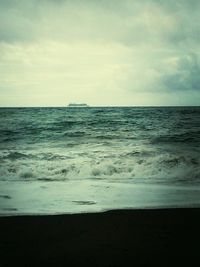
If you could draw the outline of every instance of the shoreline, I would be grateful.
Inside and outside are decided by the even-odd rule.
[[[26,213],[28,212],[22,213],[0,213],[0,220],[1,218],[18,217],[46,217],[59,216],[78,215],[82,215],[101,214],[113,212],[128,212],[137,211],[135,212],[141,211],[145,212],[146,211],[152,211],[156,210],[159,211],[164,210],[162,211],[181,210],[186,210],[190,209],[191,210],[195,210],[200,209],[200,205],[198,204],[195,205],[193,204],[190,205],[186,206],[173,205],[171,206],[164,206],[136,207],[131,207],[117,208],[111,209],[113,208],[107,209],[103,209],[95,211],[91,211],[85,210],[86,211],[68,212],[64,213],[66,212],[42,213]],[[15,209],[12,210],[15,211]]]
[[[200,207],[200,186],[180,186],[158,185],[151,184],[149,185],[141,184],[119,183],[108,183],[104,181],[78,180],[79,181],[57,182],[53,182],[48,183],[42,182],[13,182],[15,181],[0,182],[0,216],[5,215],[35,215],[68,214],[100,212],[109,210],[130,209],[155,209],[153,208],[163,209],[168,207],[172,208],[191,207]]]
[[[200,239],[200,208],[165,208],[163,209],[133,209],[111,210],[102,212],[50,215],[28,215],[6,216],[0,217],[1,238],[0,239],[1,257],[2,266],[12,266],[18,264],[21,266],[42,266],[45,264],[57,266],[132,266],[142,266],[151,264],[163,266],[168,266],[173,263],[182,264],[186,263],[191,266],[192,263],[198,262],[198,247],[196,244]]]

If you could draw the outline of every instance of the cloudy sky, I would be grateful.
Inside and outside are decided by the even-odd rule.
[[[0,106],[65,106],[71,102],[85,102],[91,105],[122,105],[200,105],[200,0],[194,0],[57,0],[0,0]]]

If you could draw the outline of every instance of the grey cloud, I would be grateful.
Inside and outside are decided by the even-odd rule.
[[[197,55],[193,54],[189,54],[182,57],[178,60],[177,69],[172,74],[164,75],[162,79],[162,82],[164,86],[167,90],[174,91],[192,90],[196,90],[200,91],[200,63],[199,58]]]
[[[190,93],[192,91],[199,95],[200,77],[200,50],[199,46],[200,40],[200,0],[140,0],[136,1],[132,0],[0,0],[0,47],[5,47],[0,50],[0,71],[8,88],[13,81],[13,90],[17,90],[15,86],[24,79],[26,71],[32,64],[36,66],[35,75],[39,75],[45,63],[35,64],[33,58],[34,53],[31,48],[35,49],[35,56],[40,63],[41,54],[45,54],[52,65],[53,73],[57,71],[55,60],[52,56],[52,52],[47,50],[49,43],[55,43],[56,51],[63,45],[67,51],[67,46],[80,47],[85,43],[89,51],[80,52],[80,58],[85,52],[89,72],[94,69],[93,64],[99,56],[88,56],[90,50],[94,47],[99,46],[100,50],[106,48],[110,54],[116,48],[116,54],[108,65],[108,73],[117,72],[112,78],[105,76],[105,85],[113,79],[113,92],[118,87],[121,91],[129,94],[137,92],[149,92],[157,94],[176,92]],[[72,55],[71,63],[80,75],[79,60],[73,60],[78,52],[74,49]],[[62,65],[62,60],[67,61],[71,57],[61,52],[58,65]],[[12,71],[16,73],[19,68],[21,75],[12,76]],[[63,72],[75,72],[63,67]],[[46,79],[43,74],[41,79],[46,85]],[[45,53],[41,52],[37,45],[42,48]],[[171,57],[175,62],[167,62]],[[100,84],[98,77],[95,83]],[[102,64],[102,72],[106,70]],[[91,75],[88,75],[88,82],[90,81]],[[30,75],[31,82],[34,75]]]
[[[9,42],[37,41],[41,39],[47,39],[73,41],[86,41],[115,42],[130,46],[143,43],[147,45],[170,46],[182,45],[182,46],[199,42],[200,31],[199,28],[200,20],[199,15],[200,5],[198,0],[187,1],[185,0],[172,1],[150,0],[134,1],[130,0],[113,0],[109,1],[105,0],[43,0],[12,0],[0,0],[0,41]]]
[[[19,1],[15,0],[11,1],[10,0],[6,1],[0,0],[0,41],[8,43],[28,41],[32,40],[36,37],[37,33],[37,29],[38,17],[36,12],[37,8],[33,1],[27,1],[25,5],[25,1]]]

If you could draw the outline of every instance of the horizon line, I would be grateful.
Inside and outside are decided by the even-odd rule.
[[[113,108],[118,107],[122,108],[131,107],[137,108],[142,107],[200,107],[200,105],[88,105],[88,108]],[[66,108],[69,106],[0,106],[0,108]]]

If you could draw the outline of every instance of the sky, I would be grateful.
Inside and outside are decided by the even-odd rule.
[[[86,103],[92,106],[143,106],[200,105],[200,0],[194,0],[65,0],[0,0],[0,107],[21,106],[65,106],[70,103]]]

